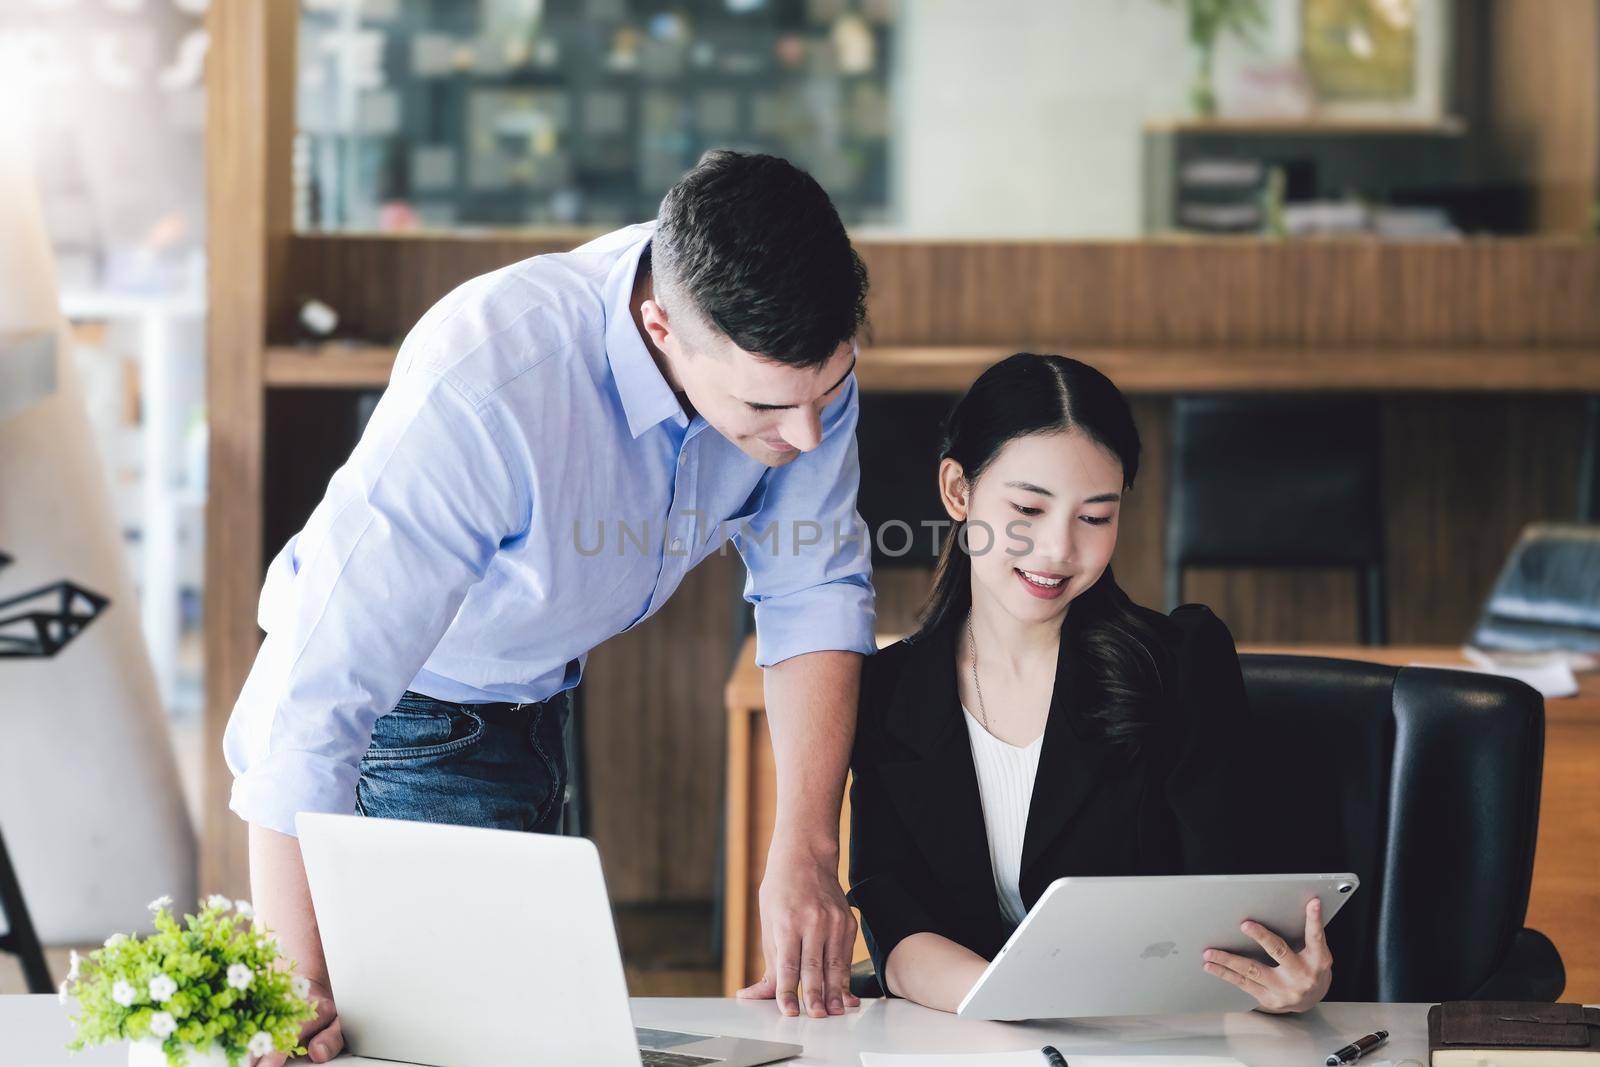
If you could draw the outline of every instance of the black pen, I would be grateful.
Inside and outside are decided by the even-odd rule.
[[[1055,1047],[1047,1045],[1041,1049],[1051,1067],[1069,1067],[1068,1063],[1062,1055]]]
[[[1359,1038],[1330,1055],[1325,1059],[1325,1067],[1338,1067],[1342,1065],[1354,1063],[1367,1053],[1383,1044],[1387,1040],[1389,1035],[1387,1031],[1380,1030]]]

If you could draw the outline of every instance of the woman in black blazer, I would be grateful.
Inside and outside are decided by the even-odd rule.
[[[851,892],[884,991],[953,1011],[1028,908],[1058,877],[1246,872],[1249,840],[1277,800],[1251,756],[1246,700],[1233,641],[1225,625],[1203,606],[1187,605],[1166,616],[1132,604],[1109,569],[1121,499],[1136,475],[1140,442],[1126,401],[1112,383],[1092,367],[1064,357],[1018,354],[987,369],[949,416],[938,477],[942,499],[957,527],[943,551],[921,630],[866,661],[852,764]],[[1253,922],[1243,928],[1276,962],[1272,967],[1213,949],[1205,954],[1206,971],[1251,993],[1265,1011],[1304,1011],[1325,996],[1332,969],[1316,901],[1308,905],[1302,951]]]

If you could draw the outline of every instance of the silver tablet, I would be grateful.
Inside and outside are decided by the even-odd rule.
[[[957,1009],[961,1017],[1008,1020],[1250,1010],[1256,1003],[1247,993],[1203,970],[1202,952],[1211,947],[1268,962],[1265,953],[1239,929],[1250,918],[1279,933],[1297,950],[1303,946],[1305,906],[1314,895],[1321,898],[1325,926],[1360,885],[1353,873],[1313,874],[1063,878],[1051,883]]]

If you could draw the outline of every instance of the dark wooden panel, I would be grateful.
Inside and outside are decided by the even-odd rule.
[[[1166,504],[1171,399],[1159,397],[1138,397],[1130,401],[1141,438],[1141,461],[1133,489],[1125,496],[1120,515],[1118,543],[1113,562],[1114,572],[1120,585],[1135,602],[1161,609],[1164,592],[1162,565]]]
[[[1281,242],[1215,239],[1190,241],[1043,244],[863,243],[860,248],[873,274],[873,342],[877,344],[1087,344],[1374,345],[1585,344],[1600,336],[1600,304],[1591,299],[1600,284],[1600,247],[1576,241],[1482,239],[1433,245],[1358,240]]]
[[[1387,399],[1384,412],[1385,498],[1388,571],[1390,575],[1391,639],[1396,643],[1457,643],[1466,637],[1519,530],[1530,521],[1570,520],[1576,516],[1578,469],[1583,420],[1582,403],[1575,398],[1409,398]]]
[[[1355,642],[1358,634],[1354,572],[1318,568],[1292,569],[1280,568],[1246,569],[1192,568],[1187,572],[1183,600],[1208,604],[1228,625],[1237,642],[1268,642],[1294,644],[1317,642]]]
[[[1565,240],[1477,239],[1457,243],[1409,244],[1365,240],[1285,241],[1213,240],[1101,243],[859,241],[857,245],[871,272],[871,343],[878,345],[1118,346],[1177,345],[1321,346],[1332,345],[1595,345],[1600,330],[1600,245]],[[343,335],[379,343],[397,342],[431,304],[463,280],[531,255],[572,247],[582,235],[431,237],[296,236],[291,247],[291,275],[298,293],[321,296],[339,309]],[[280,321],[274,340],[293,339]]]
[[[873,577],[876,613],[876,629],[879,634],[906,634],[917,629],[920,613],[931,590],[933,570],[925,565],[875,569]]]
[[[534,255],[570,250],[596,234],[586,231],[532,233],[498,232],[482,234],[298,234],[291,245],[291,273],[294,283],[289,303],[278,306],[268,325],[268,338],[275,341],[293,340],[295,308],[302,299],[313,296],[328,303],[340,313],[339,336],[387,343],[400,341],[430,305],[467,280]]]
[[[706,900],[713,896],[720,845],[726,720],[722,690],[733,661],[733,614],[742,564],[731,548],[725,557],[714,555],[689,574],[673,597],[658,614],[636,629],[604,643],[590,655],[585,674],[584,695],[591,805],[591,832],[601,852],[612,899],[622,902]]]
[[[271,560],[302,527],[324,495],[331,477],[344,464],[358,441],[358,393],[332,390],[298,389],[270,392],[265,405],[265,453],[263,461],[262,518],[261,528],[263,560]],[[256,575],[257,587],[264,576]]]

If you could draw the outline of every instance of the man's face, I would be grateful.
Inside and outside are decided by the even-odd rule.
[[[665,358],[668,381],[712,427],[752,458],[770,467],[782,466],[821,444],[823,411],[842,394],[857,358],[853,341],[840,345],[825,364],[814,368],[796,368],[747,352],[703,322],[669,323],[664,312],[651,300],[639,309],[649,338]]]

